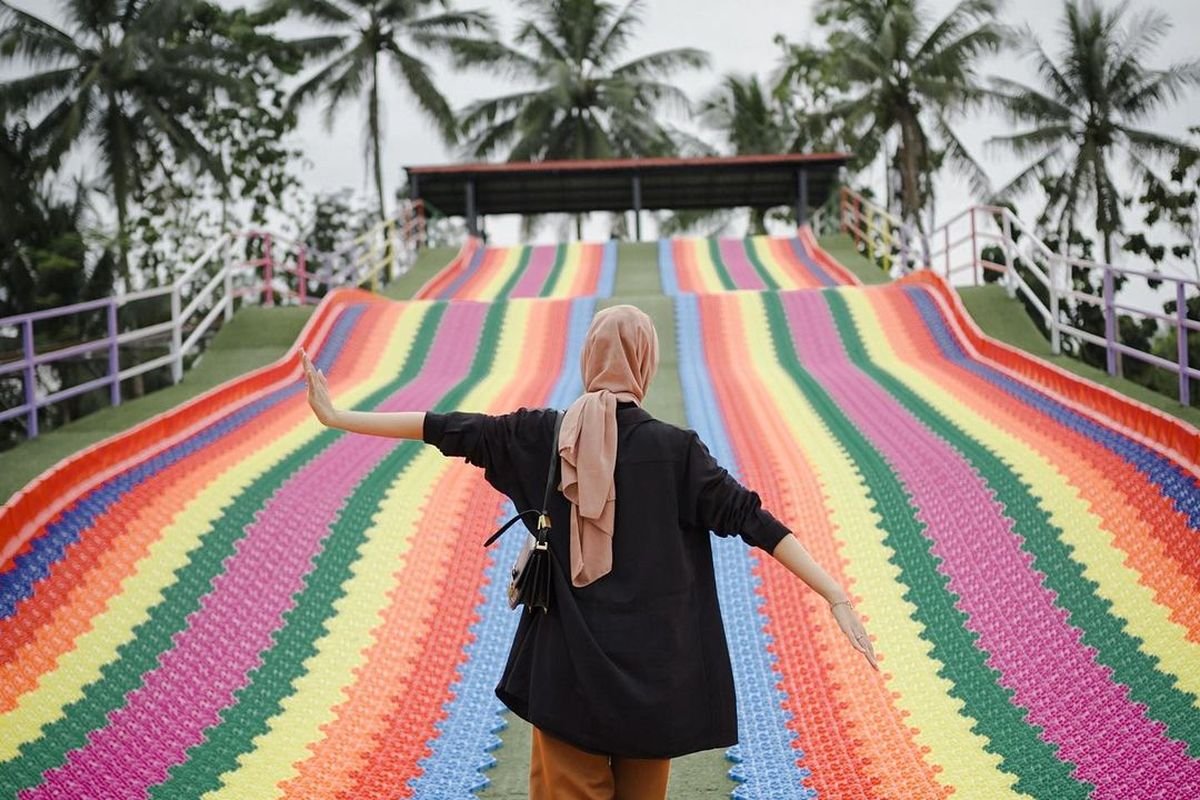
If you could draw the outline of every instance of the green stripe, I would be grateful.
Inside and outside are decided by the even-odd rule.
[[[557,246],[556,258],[554,264],[539,293],[539,297],[549,297],[560,276],[564,269],[567,251],[567,245],[561,244]]]
[[[46,726],[40,737],[22,746],[17,757],[1,766],[0,788],[13,793],[40,783],[43,772],[62,765],[68,752],[83,745],[89,732],[105,725],[107,714],[123,705],[127,694],[142,684],[142,675],[156,666],[160,655],[172,646],[172,637],[186,626],[187,617],[199,608],[200,598],[212,591],[212,582],[223,570],[224,561],[235,553],[235,546],[266,501],[280,489],[288,478],[343,435],[342,431],[325,430],[287,455],[241,492],[201,538],[201,545],[190,555],[188,563],[177,572],[178,580],[163,590],[161,601],[148,611],[148,618],[133,629],[134,638],[117,649],[117,659],[102,666],[100,678],[84,688],[84,697],[66,706],[62,717]],[[426,315],[409,359],[426,350],[444,308],[435,305]],[[368,409],[380,403],[400,385],[400,378],[353,406],[357,409]],[[406,362],[404,375],[410,370],[410,362]]]
[[[1036,730],[1024,721],[1024,712],[1009,701],[1011,691],[998,684],[998,673],[987,665],[987,654],[974,645],[978,635],[966,628],[967,615],[955,607],[957,596],[947,589],[949,578],[937,570],[939,560],[930,552],[931,542],[924,534],[925,525],[916,518],[917,509],[890,466],[827,393],[802,366],[792,342],[783,306],[777,294],[762,294],[777,358],[829,432],[835,437],[865,483],[873,511],[880,516],[885,531],[884,544],[894,552],[889,561],[899,567],[900,579],[908,588],[903,597],[915,606],[913,618],[924,627],[922,637],[933,644],[930,657],[943,665],[938,674],[951,682],[950,695],[964,701],[964,713],[975,721],[973,730],[989,740],[988,750],[1001,756],[1001,768],[1017,776],[1017,790],[1035,797],[1072,798],[1086,799],[1092,786],[1071,779],[1072,765],[1057,759],[1054,747],[1041,740]]]
[[[284,698],[294,694],[294,682],[305,673],[304,662],[316,654],[316,641],[327,632],[325,622],[335,615],[334,604],[344,595],[343,584],[348,580],[367,531],[389,487],[410,464],[424,446],[422,442],[408,441],[398,444],[356,488],[348,500],[345,513],[338,517],[292,610],[286,613],[283,628],[274,634],[275,645],[263,654],[263,664],[251,674],[249,683],[235,693],[235,704],[223,712],[221,724],[209,731],[205,741],[189,751],[188,760],[172,768],[170,780],[154,788],[151,796],[166,799],[183,796],[197,796],[220,787],[220,776],[237,768],[237,757],[252,750],[254,738],[268,732],[268,721],[280,712]],[[440,412],[451,411],[491,372],[507,305],[498,302],[489,307],[470,370],[432,409]]]
[[[523,251],[513,273],[501,288],[499,292],[494,299],[507,299],[524,273],[528,266],[531,256],[533,248],[530,246],[523,246]]]
[[[1191,695],[1177,689],[1175,676],[1157,670],[1157,659],[1141,650],[1141,638],[1128,634],[1124,620],[1111,612],[1111,602],[1097,595],[1098,583],[1083,576],[1084,566],[1070,557],[1070,547],[1061,539],[1062,529],[1051,522],[1050,516],[1007,463],[925,402],[902,382],[870,361],[848,306],[840,293],[825,293],[849,358],[915,417],[961,455],[980,475],[1012,521],[1022,548],[1034,556],[1031,567],[1046,575],[1046,586],[1058,595],[1056,603],[1068,611],[1071,624],[1083,630],[1082,643],[1096,649],[1098,662],[1114,669],[1113,679],[1130,687],[1130,699],[1148,705],[1148,716],[1166,723],[1170,735],[1187,743],[1191,757],[1200,757],[1200,714],[1196,713]]]
[[[735,290],[738,288],[729,274],[725,266],[720,252],[718,239],[716,237],[707,239],[707,246],[718,277],[723,287],[727,290]]]
[[[763,263],[759,255],[751,237],[747,237],[743,239],[743,245],[748,258],[765,284],[768,290],[774,291],[779,290],[780,286],[771,275],[769,271]]]

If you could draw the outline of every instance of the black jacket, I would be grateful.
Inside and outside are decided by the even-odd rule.
[[[572,587],[569,577],[569,505],[560,492],[552,494],[550,547],[555,559],[553,608],[548,614],[519,611],[522,615],[496,694],[514,713],[562,740],[594,753],[660,759],[737,743],[736,704],[729,656],[719,609],[708,530],[722,536],[735,534],[770,553],[789,530],[762,508],[758,494],[744,488],[716,462],[695,433],[658,420],[633,403],[619,406],[613,571],[584,588]],[[459,456],[484,469],[487,482],[512,499],[518,510],[541,507],[555,418],[552,410],[520,410],[500,417],[472,413],[426,414],[424,439],[449,456]]]

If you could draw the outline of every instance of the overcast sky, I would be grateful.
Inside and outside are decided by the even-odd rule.
[[[703,96],[726,71],[768,76],[778,65],[778,49],[771,40],[780,32],[790,40],[817,41],[819,36],[812,23],[813,0],[720,0],[649,0],[642,30],[625,58],[663,49],[685,46],[700,48],[711,54],[711,69],[680,75],[676,83],[693,98]],[[307,160],[299,171],[307,189],[328,192],[345,187],[363,193],[372,192],[362,156],[363,111],[361,105],[346,105],[331,131],[325,130],[319,105],[304,112],[295,138]],[[434,129],[395,80],[385,86],[385,187],[390,195],[401,179],[403,166],[439,164],[461,159],[442,144]],[[1173,28],[1149,63],[1157,67],[1197,57],[1196,31],[1200,16],[1200,0],[1160,0],[1152,5],[1171,17]],[[985,114],[957,122],[958,133],[999,185],[1017,170],[1017,162],[982,146],[988,137],[1006,129],[1002,120]],[[512,89],[484,72],[456,73],[448,64],[435,60],[438,84],[457,109],[476,99]],[[1001,19],[1011,25],[1029,24],[1052,49],[1061,5],[1054,0],[1006,0]],[[1195,93],[1148,126],[1180,136],[1190,126],[1200,125]],[[972,198],[963,182],[947,176],[940,179],[938,215],[942,219],[968,205]],[[507,36],[515,27],[520,16],[520,3],[506,0],[479,3],[457,0],[456,8],[488,8]],[[981,66],[982,74],[998,74],[1033,81],[1029,66],[1012,53]],[[10,0],[14,5],[59,22],[58,0]],[[494,242],[516,241],[517,225],[494,220],[488,224]],[[940,18],[955,4],[950,0],[924,0],[932,18]],[[280,27],[280,34],[288,38],[313,30],[302,24],[289,22]],[[607,234],[607,222],[596,221],[585,228],[585,236],[598,237]],[[1151,7],[1145,0],[1134,0],[1135,11]],[[882,189],[882,172],[877,170],[873,182]],[[234,0],[218,0],[225,6],[245,5]],[[547,230],[538,237],[542,239],[555,235]]]

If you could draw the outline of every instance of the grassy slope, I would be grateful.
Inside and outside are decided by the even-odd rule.
[[[1018,301],[1008,297],[1006,291],[997,284],[977,287],[960,287],[958,291],[968,312],[983,331],[992,337],[1014,346],[1080,376],[1115,390],[1194,425],[1200,426],[1200,409],[1182,406],[1174,399],[1122,378],[1109,376],[1106,372],[1065,355],[1054,356],[1051,352],[1049,343],[1041,334]]]
[[[887,274],[856,251],[851,237],[844,234],[836,234],[819,238],[819,243],[832,257],[852,272],[865,284],[869,285],[886,283],[890,280]]]

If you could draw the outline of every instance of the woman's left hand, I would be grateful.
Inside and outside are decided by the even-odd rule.
[[[301,357],[308,391],[307,395],[309,404],[318,420],[325,425],[332,425],[336,416],[336,412],[329,395],[328,385],[325,377],[310,361],[305,351],[301,348]]]

